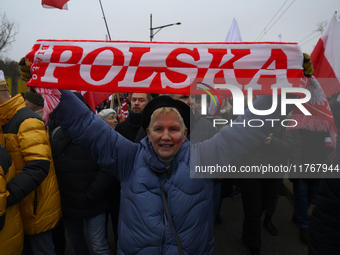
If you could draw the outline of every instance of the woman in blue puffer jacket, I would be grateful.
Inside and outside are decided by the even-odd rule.
[[[195,172],[195,166],[208,165],[234,165],[262,142],[272,131],[272,123],[264,121],[264,125],[260,128],[251,128],[238,125],[231,128],[227,126],[223,128],[213,138],[191,146],[186,137],[189,132],[190,108],[182,102],[167,96],[162,96],[150,101],[144,110],[142,125],[146,130],[148,135],[139,144],[131,142],[117,133],[109,125],[104,125],[102,120],[94,114],[69,91],[62,91],[60,103],[53,113],[59,123],[75,140],[79,144],[93,156],[101,166],[118,178],[121,183],[121,196],[118,249],[118,254],[188,254],[203,255],[214,254],[213,184],[212,179],[200,178],[190,178],[190,165]],[[254,104],[255,109],[268,109],[271,105],[271,96],[262,96]],[[252,118],[260,119],[246,109],[245,115],[239,117],[238,122],[247,121]],[[279,107],[271,116],[263,116],[263,119],[278,119],[282,118]]]

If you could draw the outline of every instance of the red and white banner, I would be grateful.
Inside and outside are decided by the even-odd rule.
[[[63,10],[68,10],[67,2],[70,0],[42,0],[42,6],[45,8],[57,8]]]
[[[198,81],[208,84],[227,84],[236,85],[246,93],[247,87],[252,87],[255,94],[272,94],[271,87],[298,87],[303,86],[301,81],[304,77],[302,68],[303,56],[299,46],[295,43],[162,43],[140,42],[110,41],[49,40],[38,40],[26,57],[30,62],[32,78],[27,85],[37,87],[93,91],[122,92],[191,94],[195,92],[202,94],[201,90],[193,90]],[[220,95],[229,94],[229,90],[216,89]]]
[[[336,93],[340,91],[340,24],[334,14],[321,36],[311,55],[311,58],[315,72],[314,76],[316,77],[323,89],[325,93],[327,98]]]

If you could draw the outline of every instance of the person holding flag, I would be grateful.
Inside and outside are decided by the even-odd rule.
[[[121,203],[119,227],[118,254],[205,254],[214,254],[213,219],[213,184],[212,179],[190,178],[190,165],[212,165],[218,163],[222,165],[234,165],[266,139],[273,129],[269,123],[257,129],[225,126],[214,137],[203,142],[191,146],[186,138],[190,131],[189,117],[190,107],[184,103],[167,96],[160,96],[150,101],[144,108],[142,120],[142,125],[148,136],[138,144],[132,143],[117,133],[78,101],[76,97],[69,91],[61,90],[60,103],[53,112],[54,116],[65,130],[96,159],[99,164],[121,181]],[[267,109],[271,104],[272,96],[260,96],[254,103],[255,109]],[[281,119],[280,110],[280,103],[274,114],[260,118]],[[239,122],[246,121],[254,116],[250,111],[246,111],[245,115],[238,118]],[[259,250],[252,253],[261,254]],[[235,137],[234,132],[240,134]]]
[[[121,181],[121,203],[119,227],[118,254],[214,254],[213,219],[213,179],[201,178],[191,178],[191,172],[195,174],[194,166],[225,165],[235,165],[263,142],[273,130],[273,125],[280,123],[263,122],[263,126],[256,128],[237,126],[225,126],[213,137],[203,142],[192,145],[186,139],[191,130],[189,118],[190,107],[181,101],[175,100],[168,96],[160,96],[150,101],[144,108],[142,118],[142,127],[147,131],[147,136],[139,143],[132,143],[120,135],[86,107],[68,90],[53,90],[54,95],[61,93],[60,101],[56,108],[51,110],[54,116],[60,124],[73,139],[96,159],[98,163],[110,173],[116,176]],[[240,123],[247,122],[251,119],[282,119],[280,99],[273,113],[266,116],[259,116],[246,109],[245,115],[240,115],[236,121]],[[272,104],[272,96],[260,96],[255,102],[253,108],[258,109],[268,109]],[[262,254],[259,249],[252,254]],[[288,112],[294,107],[288,106]]]

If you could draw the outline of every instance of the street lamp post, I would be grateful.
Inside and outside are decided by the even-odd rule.
[[[179,22],[165,25],[156,27],[152,27],[152,14],[150,14],[150,42],[152,42],[154,35],[159,32],[162,28],[171,26],[176,25],[181,25],[181,23]],[[155,30],[158,29],[155,33],[153,31]]]

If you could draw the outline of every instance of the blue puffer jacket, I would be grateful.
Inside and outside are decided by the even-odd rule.
[[[213,203],[212,199],[213,182],[209,179],[196,179],[190,178],[190,165],[209,164],[213,165],[217,163],[226,165],[235,163],[260,144],[272,130],[271,125],[266,123],[262,128],[245,128],[240,125],[231,128],[225,127],[216,135],[212,139],[193,145],[187,140],[183,143],[174,160],[169,171],[166,170],[164,165],[157,157],[149,141],[145,138],[138,144],[132,143],[117,133],[96,115],[91,112],[69,91],[62,91],[61,101],[54,114],[60,124],[75,140],[79,144],[93,156],[101,166],[116,176],[121,182],[121,197],[118,254],[144,254],[148,255],[157,254],[179,254],[172,229],[166,216],[162,195],[163,188],[171,217],[185,254],[203,255],[214,254],[213,219]],[[258,103],[256,109],[268,109],[271,105],[270,97],[264,97]],[[250,118],[260,118],[248,112],[244,115],[246,121]],[[280,119],[280,115],[276,112],[271,116],[262,117]]]

